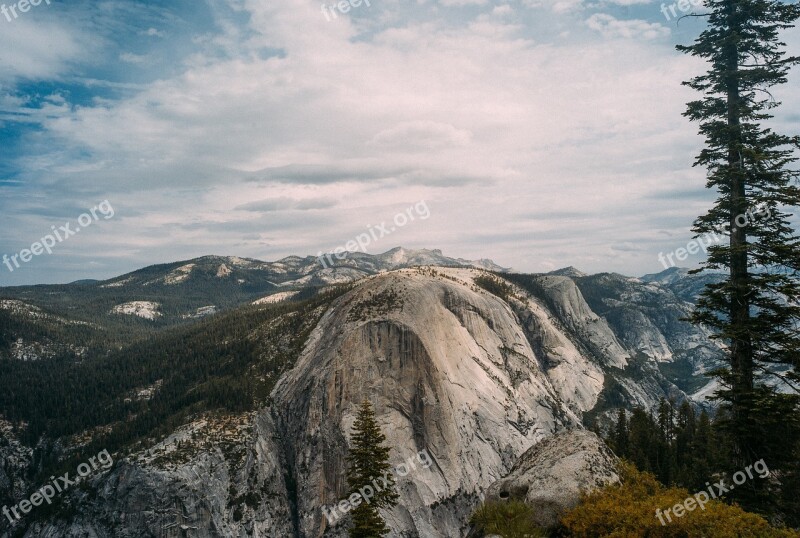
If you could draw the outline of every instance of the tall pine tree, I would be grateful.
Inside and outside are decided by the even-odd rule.
[[[800,139],[776,133],[763,124],[772,117],[769,111],[779,105],[769,91],[773,86],[787,82],[788,71],[800,58],[786,56],[779,32],[792,27],[800,16],[800,6],[775,0],[706,0],[708,26],[691,46],[678,46],[679,50],[706,60],[710,64],[708,72],[684,84],[702,93],[702,98],[689,103],[685,116],[698,123],[706,144],[694,163],[707,169],[707,186],[719,194],[714,206],[696,220],[693,230],[699,235],[723,232],[730,237],[724,244],[711,246],[703,269],[723,270],[727,275],[722,282],[706,286],[692,320],[712,328],[715,336],[728,346],[729,365],[718,372],[724,387],[718,393],[723,405],[725,421],[721,421],[732,447],[728,460],[732,469],[740,469],[760,458],[770,458],[772,466],[782,466],[795,448],[788,437],[778,446],[769,446],[775,408],[796,409],[797,403],[775,393],[760,381],[761,374],[774,378],[785,387],[794,386],[799,379],[797,370],[780,376],[771,365],[788,365],[795,370],[800,363],[800,283],[800,240],[790,225],[787,211],[800,205],[800,190],[795,183],[799,175],[793,168]]]
[[[351,437],[348,476],[349,496],[355,493],[361,495],[364,500],[351,511],[353,526],[350,531],[350,538],[380,538],[389,532],[379,513],[377,508],[389,508],[397,504],[398,496],[389,460],[390,449],[384,445],[386,439],[375,419],[375,414],[369,401],[364,400],[359,408]],[[366,499],[365,491],[373,491],[371,499]]]

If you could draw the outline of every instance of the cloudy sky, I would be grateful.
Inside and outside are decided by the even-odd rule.
[[[659,3],[646,0],[367,0],[343,13],[314,0],[45,1],[0,17],[0,216],[0,254],[13,255],[69,221],[75,229],[79,216],[107,199],[115,216],[97,220],[12,272],[0,264],[0,285],[67,282],[82,278],[108,278],[143,266],[211,254],[236,255],[268,260],[329,250],[424,200],[431,217],[412,221],[368,246],[373,254],[400,245],[410,248],[439,248],[452,257],[487,258],[522,271],[546,271],[571,264],[588,272],[611,271],[638,275],[663,269],[657,253],[673,251],[689,242],[691,222],[715,197],[704,189],[704,172],[690,167],[701,141],[681,113],[693,93],[679,83],[704,69],[702,63],[674,52],[675,43],[689,44],[701,29],[697,20],[667,20]],[[779,130],[800,133],[800,69],[776,94],[784,103],[774,124]],[[785,37],[795,53],[800,52],[800,36],[796,30]]]

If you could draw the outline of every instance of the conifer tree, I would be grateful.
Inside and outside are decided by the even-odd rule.
[[[353,494],[359,494],[362,500],[351,512],[353,523],[350,533],[350,538],[380,538],[390,531],[378,512],[378,508],[389,508],[397,504],[398,496],[389,460],[390,448],[385,446],[386,437],[381,431],[375,419],[375,414],[369,401],[364,400],[359,408],[351,437],[348,475],[349,497]],[[372,491],[371,498],[365,493]]]
[[[706,0],[708,26],[691,46],[678,46],[678,50],[708,61],[709,71],[684,84],[702,93],[701,99],[689,103],[685,116],[699,124],[706,143],[694,164],[707,169],[707,187],[717,191],[715,206],[695,221],[693,230],[699,235],[725,233],[728,241],[710,247],[702,269],[723,270],[724,280],[707,286],[692,317],[694,322],[710,327],[728,349],[728,364],[718,372],[723,388],[718,392],[725,419],[718,422],[730,440],[729,470],[740,469],[758,459],[771,457],[770,466],[782,466],[796,448],[787,442],[771,446],[767,430],[778,425],[772,422],[775,407],[797,410],[797,402],[779,395],[762,382],[761,374],[776,379],[785,387],[796,387],[800,357],[800,281],[800,239],[790,225],[788,211],[800,206],[800,190],[795,182],[800,175],[793,167],[797,159],[793,152],[800,148],[800,137],[779,134],[764,125],[772,116],[769,111],[779,105],[769,91],[773,86],[786,83],[789,69],[800,62],[799,57],[787,57],[779,34],[800,19],[800,6],[776,0]],[[779,374],[770,365],[790,365],[789,374]]]
[[[672,402],[662,398],[659,405],[658,414],[658,433],[656,437],[655,448],[655,460],[654,469],[656,475],[663,484],[671,484],[675,479],[674,473],[676,465],[674,459],[675,450],[673,444],[675,428],[674,409]]]
[[[656,454],[658,437],[657,428],[651,416],[644,410],[638,407],[633,409],[629,422],[629,452],[628,457],[639,469],[655,473],[657,456]]]
[[[618,408],[617,423],[612,434],[613,448],[618,457],[628,457],[629,446],[629,436],[626,411],[624,408]]]
[[[639,407],[633,409],[629,424],[623,409],[618,412],[616,423],[612,425],[607,442],[619,457],[629,460],[640,470],[651,472],[665,485],[676,485],[694,490],[705,489],[705,484],[713,474],[712,467],[716,454],[712,428],[708,414],[704,410],[697,420],[693,406],[687,401],[683,401],[676,415],[673,403],[663,400],[656,416]]]

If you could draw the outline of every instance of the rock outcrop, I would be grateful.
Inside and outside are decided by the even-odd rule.
[[[563,513],[578,504],[581,492],[586,492],[620,481],[616,469],[617,459],[601,439],[591,432],[584,430],[573,430],[559,433],[535,445],[523,454],[508,475],[490,486],[486,496],[487,501],[498,501],[521,500],[532,507],[537,525],[544,527],[554,527]]]

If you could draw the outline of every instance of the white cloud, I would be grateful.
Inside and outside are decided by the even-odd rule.
[[[87,37],[65,25],[47,20],[40,20],[32,17],[18,19],[8,23],[4,18],[0,19],[0,83],[9,84],[20,79],[50,79],[62,76],[77,62],[90,56],[96,48]]]
[[[112,200],[118,215],[83,244],[93,252],[109,252],[134,266],[217,251],[269,259],[323,250],[425,198],[432,218],[392,235],[392,244],[374,246],[380,251],[397,245],[437,248],[464,257],[491,257],[521,270],[539,270],[571,264],[583,269],[643,273],[659,268],[655,254],[679,247],[702,203],[671,200],[663,188],[703,187],[702,171],[690,168],[699,140],[680,112],[693,94],[679,83],[704,69],[696,60],[675,54],[663,25],[596,14],[583,25],[580,4],[548,26],[564,38],[550,44],[533,29],[530,11],[491,7],[469,20],[457,20],[435,13],[385,25],[379,7],[328,23],[315,6],[302,0],[242,0],[249,28],[219,20],[223,33],[198,37],[198,43],[217,45],[222,53],[215,55],[202,48],[184,63],[181,74],[162,77],[128,98],[69,109],[55,100],[41,122],[53,152],[28,156],[28,180],[49,194],[63,188]],[[13,244],[23,230],[38,229],[27,219],[22,226],[0,229],[0,243]],[[9,208],[25,208],[23,195],[10,192],[4,199]]]
[[[574,11],[580,8],[583,4],[583,0],[557,0],[552,6],[552,11],[555,13],[565,13]]]
[[[606,38],[643,39],[655,39],[669,36],[670,29],[658,23],[652,23],[642,20],[620,20],[608,14],[599,13],[591,16],[586,22],[588,27],[599,32]]]
[[[581,10],[584,6],[584,0],[522,0],[523,5],[535,9],[547,9],[557,14],[564,14]]]
[[[131,53],[126,52],[119,55],[119,59],[125,63],[138,64],[144,64],[147,60],[147,55],[139,55]]]
[[[451,125],[429,121],[421,120],[420,121],[404,122],[379,132],[373,139],[375,143],[385,147],[396,148],[402,151],[412,150],[423,151],[435,151],[450,146],[465,146],[472,140],[472,133],[466,130],[459,129]]]
[[[606,0],[608,3],[623,6],[628,6],[646,4],[652,3],[653,0]]]
[[[478,5],[485,5],[487,2],[487,0],[440,0],[441,4],[445,6],[457,6]]]
[[[504,4],[500,5],[496,5],[492,10],[492,15],[499,17],[503,17],[512,15],[514,13],[514,9],[508,4]]]

